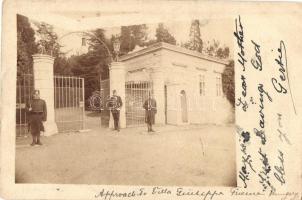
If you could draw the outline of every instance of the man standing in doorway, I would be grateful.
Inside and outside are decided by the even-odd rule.
[[[147,123],[148,131],[149,132],[155,132],[152,128],[152,124],[156,123],[155,122],[155,115],[157,111],[156,104],[155,98],[154,100],[152,97],[150,92],[148,98],[144,103],[143,107],[145,110],[145,122]]]
[[[35,90],[33,94],[33,100],[27,106],[27,110],[29,114],[29,128],[32,135],[33,141],[31,145],[32,146],[36,145],[34,144],[41,145],[42,145],[41,141],[40,140],[40,132],[43,131],[44,133],[44,129],[43,122],[41,121],[46,121],[47,119],[47,112],[46,103],[44,100],[40,99],[40,94],[39,90]]]
[[[111,111],[114,121],[114,130],[120,131],[119,130],[119,122],[120,114],[120,110],[122,106],[122,101],[120,96],[118,96],[116,90],[113,90],[113,95],[110,99],[110,103],[109,108],[110,106]]]

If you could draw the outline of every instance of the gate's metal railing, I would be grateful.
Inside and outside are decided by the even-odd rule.
[[[84,78],[75,77],[67,76],[54,76],[54,98],[55,116],[55,120],[58,127],[58,132],[76,131],[84,129],[85,117],[84,81]]]
[[[34,79],[33,74],[22,74],[19,76],[17,76],[16,93],[16,136],[19,137],[27,137],[28,135],[28,114],[26,111],[26,104],[30,102],[31,101],[32,95],[34,88]]]
[[[105,80],[101,80],[100,83],[100,94],[101,100],[100,104],[101,118],[101,126],[104,127],[109,127],[110,110],[106,107],[107,101],[110,97],[110,80],[108,79]]]
[[[148,97],[150,91],[152,93],[153,86],[152,82],[146,81],[137,81],[139,82],[129,81],[131,82],[126,82],[125,86],[126,96],[125,94],[126,118],[126,124],[128,127],[131,126],[136,126],[143,125],[145,122],[145,111],[143,108],[143,104],[144,102]]]
[[[150,91],[152,94],[153,86],[152,82],[146,81],[139,81],[137,82],[131,81],[125,83],[125,102],[123,102],[126,110],[126,123],[127,127],[144,125],[145,121],[145,111],[143,108],[143,104],[148,97]],[[107,106],[108,101],[110,97],[110,87],[109,83],[110,83],[109,79],[105,80],[101,80],[100,87],[101,104],[100,108],[101,112],[101,122],[102,126],[107,127],[109,126],[110,110]]]

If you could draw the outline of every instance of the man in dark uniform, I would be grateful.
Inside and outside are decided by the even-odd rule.
[[[112,113],[112,114],[114,121],[114,130],[120,131],[119,130],[119,122],[120,114],[120,110],[122,106],[122,101],[120,96],[118,96],[116,90],[113,90],[113,95],[110,99],[110,103],[109,107]]]
[[[155,115],[157,111],[156,104],[155,98],[154,100],[152,97],[150,92],[149,95],[148,99],[144,102],[143,107],[145,110],[145,122],[147,123],[148,131],[149,132],[154,132],[154,130],[152,128],[152,124],[156,123],[155,122]]]
[[[40,99],[40,94],[39,90],[35,90],[33,95],[33,99],[27,106],[27,110],[29,114],[29,125],[33,140],[32,144],[30,145],[34,146],[35,144],[39,145],[43,145],[42,144],[40,140],[40,132],[45,130],[44,129],[43,122],[41,121],[46,121],[47,117],[47,112],[46,103],[44,100]]]

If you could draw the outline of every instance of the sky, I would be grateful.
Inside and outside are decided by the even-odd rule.
[[[202,40],[206,43],[208,41],[218,40],[222,46],[228,46],[232,56],[233,48],[233,33],[232,35],[233,27],[233,21],[230,19],[223,18],[225,19],[210,19],[212,20],[204,19],[200,19],[201,25],[200,29],[201,35]],[[82,35],[79,33],[71,34],[66,36],[62,36],[71,32],[61,29],[54,26],[54,31],[58,34],[59,38],[59,42],[63,47],[60,49],[64,52],[68,52],[67,56],[70,56],[71,54],[75,54],[80,51],[82,51],[81,42]],[[163,21],[164,25],[175,38],[178,44],[188,41],[191,23],[191,21],[171,21],[169,22],[164,22]],[[151,40],[155,38],[156,29],[158,25],[157,23],[155,24],[147,24],[148,30],[148,36]],[[105,28],[105,35],[110,39],[111,35],[120,34],[120,27],[114,27],[110,28]]]

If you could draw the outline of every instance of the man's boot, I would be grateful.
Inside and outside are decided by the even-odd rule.
[[[37,136],[37,143],[35,144],[39,145],[43,145],[42,144],[40,141],[40,136],[41,135]]]
[[[33,146],[37,143],[35,141],[34,139],[30,145]]]
[[[36,143],[36,136],[32,135],[33,140],[31,144],[31,146],[34,146]]]
[[[119,132],[120,131],[119,122],[117,122],[117,129],[115,129]]]

